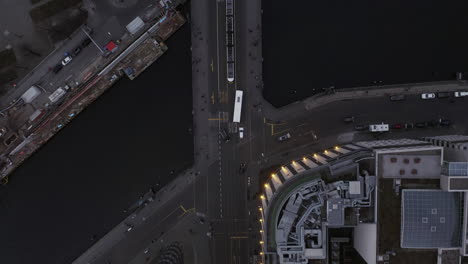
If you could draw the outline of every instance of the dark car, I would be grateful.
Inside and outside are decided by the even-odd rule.
[[[405,123],[405,129],[409,129],[414,128],[414,124],[412,123]]]
[[[81,48],[80,47],[76,47],[73,52],[72,54],[73,56],[77,56],[81,51]]]
[[[354,116],[348,116],[346,117],[342,120],[346,123],[350,123],[354,122]]]
[[[430,127],[435,127],[439,125],[439,122],[436,120],[431,120],[427,122],[427,125]]]
[[[450,92],[438,92],[437,95],[438,98],[449,98],[450,96]]]
[[[418,122],[414,125],[419,128],[423,128],[427,127],[427,123],[425,122]]]
[[[406,99],[405,95],[392,95],[391,97],[390,95],[390,100],[393,101],[401,101]]]
[[[360,125],[356,125],[355,128],[356,131],[362,131],[367,130],[369,129],[369,125],[363,124],[358,124]]]
[[[89,38],[85,38],[87,39],[83,40],[80,46],[82,47],[80,48],[83,48],[89,45],[91,41]]]
[[[449,126],[451,125],[451,121],[447,119],[440,119],[440,126]]]
[[[52,70],[55,74],[59,72],[63,67],[63,66],[60,62],[60,64],[55,65]]]
[[[394,124],[390,127],[393,129],[399,129],[403,128],[403,125],[401,124]]]

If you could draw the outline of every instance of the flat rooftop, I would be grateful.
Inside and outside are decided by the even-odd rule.
[[[463,193],[457,192],[447,192],[440,190],[418,190],[408,189],[402,191],[402,199],[401,238],[401,248],[447,248],[460,247],[462,238],[463,208]]]

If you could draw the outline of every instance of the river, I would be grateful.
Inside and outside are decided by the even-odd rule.
[[[193,137],[189,130],[192,126],[191,57],[190,48],[190,27],[187,23],[166,42],[170,50],[133,82],[124,78],[86,109],[11,175],[9,185],[0,189],[0,262],[9,264],[30,263],[70,263],[123,219],[127,215],[123,212],[154,184],[164,185],[174,177],[177,172],[193,164]]]
[[[352,1],[321,0],[317,1],[288,2],[276,0],[263,1],[263,49],[264,63],[263,74],[265,88],[264,95],[269,102],[278,107],[300,100],[322,91],[326,87],[344,88],[374,85],[453,80],[456,72],[468,72],[468,34],[465,33],[468,26],[468,17],[465,13],[468,8],[468,1],[427,1],[423,0],[405,1],[374,1],[370,0]]]

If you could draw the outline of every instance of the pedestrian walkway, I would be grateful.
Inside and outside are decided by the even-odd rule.
[[[452,82],[439,82],[418,84],[400,85],[377,87],[361,87],[349,89],[338,90],[334,94],[328,95],[322,94],[310,97],[303,101],[303,104],[306,110],[311,110],[320,106],[338,101],[357,99],[367,99],[371,98],[395,95],[415,95],[425,93],[450,92],[464,90],[468,90],[468,83],[454,81]]]

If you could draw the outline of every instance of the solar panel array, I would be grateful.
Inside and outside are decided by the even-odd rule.
[[[468,176],[468,162],[451,162],[449,163],[448,164],[448,176]]]
[[[439,190],[403,190],[402,197],[402,205],[401,248],[433,248],[458,247],[461,245],[463,216],[463,193],[459,192],[447,192]]]

